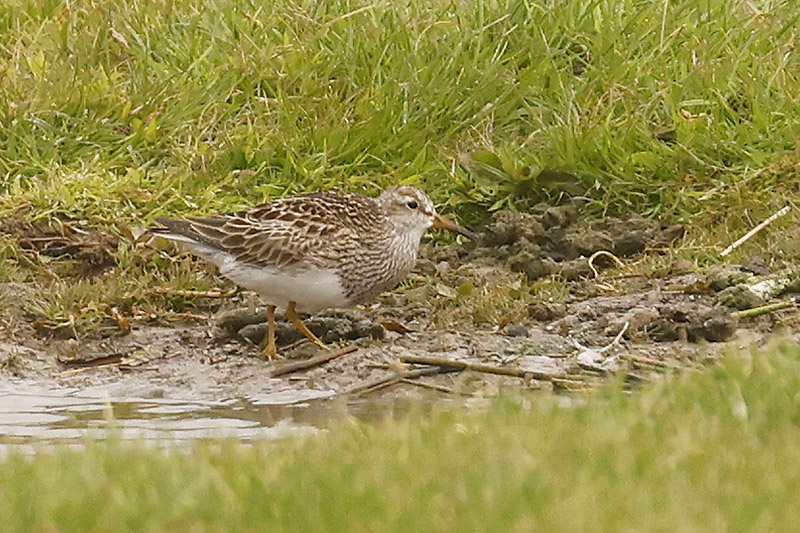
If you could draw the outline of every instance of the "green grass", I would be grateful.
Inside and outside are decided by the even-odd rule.
[[[0,462],[0,511],[6,531],[218,530],[333,531],[586,531],[794,531],[800,522],[796,499],[800,484],[797,465],[800,460],[800,350],[793,343],[731,356],[704,373],[674,375],[629,397],[618,384],[565,406],[551,395],[496,400],[489,408],[439,410],[428,416],[417,413],[372,424],[340,422],[325,433],[304,440],[246,446],[235,443],[196,445],[192,451],[148,450],[134,444],[92,444],[82,451],[61,450],[28,457],[13,454]]]
[[[424,183],[446,207],[481,208],[542,198],[540,169],[568,171],[605,210],[674,214],[694,214],[703,205],[698,199],[717,185],[761,191],[796,190],[796,146],[800,130],[800,63],[793,51],[800,9],[795,2],[708,0],[662,2],[582,0],[566,6],[546,1],[493,1],[480,3],[434,0],[409,3],[345,1],[256,3],[243,0],[116,2],[12,0],[0,9],[0,97],[7,104],[0,114],[0,189],[5,210],[29,201],[36,216],[62,212],[107,223],[149,220],[158,214],[230,208],[292,192],[332,187],[376,192],[378,186],[404,181]],[[677,144],[668,144],[655,138],[663,130],[676,130]],[[481,164],[461,164],[471,153]]]

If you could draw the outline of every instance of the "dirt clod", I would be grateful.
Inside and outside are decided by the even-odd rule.
[[[748,282],[753,278],[753,274],[748,272],[744,272],[736,266],[732,265],[719,265],[710,269],[707,275],[710,287],[716,291],[721,291],[729,287]]]
[[[481,230],[479,241],[464,246],[466,261],[485,260],[507,263],[514,272],[524,273],[529,280],[535,280],[557,272],[570,281],[591,276],[592,272],[584,258],[604,249],[622,257],[639,253],[650,247],[664,247],[682,236],[685,230],[682,226],[663,227],[656,221],[635,216],[624,218],[609,217],[593,221],[578,222],[578,212],[574,204],[551,207],[529,213],[518,213],[506,210],[495,213],[491,221]],[[604,265],[601,259],[597,264]]]
[[[727,287],[719,292],[716,296],[716,302],[721,305],[739,310],[743,310],[761,306],[766,304],[765,299],[755,292],[750,289],[745,283]]]
[[[563,317],[566,313],[566,305],[561,303],[535,302],[528,307],[528,316],[535,320],[545,322]]]
[[[762,257],[758,256],[753,256],[744,263],[740,267],[742,271],[751,273],[758,276],[764,276],[770,274],[770,270],[765,261]]]
[[[383,338],[385,331],[382,326],[367,319],[352,310],[338,310],[322,316],[313,316],[303,320],[309,329],[323,341],[327,343],[364,338],[378,339]],[[228,337],[245,339],[253,344],[260,344],[266,334],[266,310],[237,309],[226,313],[217,320],[222,332],[221,338]],[[276,341],[279,346],[292,344],[305,338],[289,321],[276,317]]]
[[[738,325],[738,319],[730,313],[722,311],[714,311],[703,323],[702,335],[707,340],[713,342],[721,342],[727,340],[732,337],[735,332]]]
[[[508,264],[510,269],[515,272],[519,272],[524,273],[528,280],[535,280],[551,274],[558,270],[554,262],[534,256],[534,254],[527,250],[523,250],[508,258]]]
[[[510,324],[504,328],[503,331],[504,334],[510,337],[526,337],[528,334],[528,329],[525,325],[521,324]]]
[[[0,234],[16,239],[20,249],[55,258],[68,257],[75,261],[77,275],[92,276],[100,274],[115,265],[114,253],[120,241],[116,236],[93,229],[84,222],[59,218],[53,218],[31,222],[27,221],[22,214],[18,213],[0,220]]]
[[[541,225],[546,229],[554,227],[567,227],[577,221],[578,217],[578,210],[572,205],[550,207],[545,211],[541,217]]]

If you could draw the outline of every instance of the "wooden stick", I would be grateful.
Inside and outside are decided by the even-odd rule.
[[[582,391],[588,388],[585,381],[579,380],[575,380],[567,378],[561,378],[555,377],[550,380],[555,389],[557,388],[569,391],[573,391],[577,390]]]
[[[104,364],[91,366],[86,366],[75,368],[56,373],[52,376],[56,377],[61,377],[83,373],[95,369],[102,369],[119,367],[125,365],[126,363],[122,361],[117,362]]]
[[[81,368],[86,367],[98,367],[106,365],[112,365],[118,363],[124,359],[126,355],[125,351],[116,353],[102,354],[94,356],[90,356],[83,359],[73,360],[64,360],[60,358],[56,358],[58,362],[65,365],[73,368],[77,367]]]
[[[153,287],[149,292],[156,294],[178,296],[190,298],[227,298],[234,295],[238,289],[235,288],[224,292],[221,288],[214,288],[204,291],[177,289],[166,287]]]
[[[732,315],[741,318],[745,318],[757,316],[779,310],[795,306],[795,301],[791,300],[784,301],[757,307],[732,313]]]
[[[775,220],[788,213],[790,209],[790,205],[787,205],[752,229],[742,237],[725,249],[720,255],[723,257],[729,254],[753,236]]]
[[[346,392],[348,394],[355,394],[364,395],[399,383],[405,379],[413,379],[419,377],[438,374],[449,370],[439,367],[427,368],[418,369],[397,373],[374,380],[357,385]]]
[[[625,375],[625,379],[631,381],[643,382],[647,382],[651,381],[650,379],[642,375],[631,372],[629,372]]]
[[[104,369],[130,367],[136,367],[144,365],[150,362],[150,359],[134,359],[125,357],[117,361],[101,364],[91,364],[59,372],[53,375],[55,377],[61,377],[79,374],[95,369]]]
[[[586,374],[595,376],[599,374],[600,375],[608,375],[610,372],[606,369],[598,365],[591,363],[586,363],[578,362],[578,365],[582,372]]]
[[[635,364],[657,368],[682,369],[683,367],[677,365],[671,364],[665,361],[660,360],[646,357],[631,355],[622,355],[623,358],[628,360]]]
[[[327,352],[309,359],[292,363],[286,364],[276,369],[271,373],[270,377],[277,377],[315,367],[326,363],[344,355],[351,353],[357,350],[357,346],[349,345],[339,350]]]
[[[432,384],[412,379],[405,378],[400,380],[400,383],[405,384],[411,385],[419,387],[433,390],[450,394],[456,393],[451,388],[439,385]],[[459,393],[461,394],[470,395],[465,393]]]
[[[613,340],[607,345],[597,350],[602,354],[609,350],[619,343],[624,334],[627,330],[630,324],[629,321],[626,321],[621,329]]]
[[[407,355],[400,358],[401,361],[406,363],[427,365],[454,368],[465,370],[524,378],[528,377],[541,380],[563,379],[564,375],[555,375],[537,371],[495,366],[477,363],[471,363],[462,361],[433,357],[415,356]]]

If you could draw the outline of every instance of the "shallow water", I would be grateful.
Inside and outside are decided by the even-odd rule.
[[[139,441],[158,446],[188,444],[199,439],[220,438],[234,438],[244,442],[271,440],[315,434],[335,420],[351,417],[373,419],[386,416],[398,407],[385,402],[332,400],[329,393],[310,392],[304,396],[293,393],[264,395],[259,397],[204,400],[102,396],[85,390],[70,388],[51,388],[23,383],[0,384],[0,453],[6,454],[11,448],[34,451],[60,445],[81,446],[89,439],[106,439],[110,437]]]

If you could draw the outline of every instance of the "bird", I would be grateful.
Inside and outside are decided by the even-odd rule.
[[[300,313],[311,314],[330,308],[343,308],[372,302],[379,294],[393,288],[409,274],[417,261],[421,239],[429,227],[447,229],[473,240],[477,235],[457,223],[438,214],[428,194],[416,186],[401,185],[388,188],[376,197],[353,193],[326,191],[279,198],[251,208],[226,214],[207,216],[189,216],[184,219],[155,218],[159,226],[150,229],[155,236],[185,244],[193,253],[217,266],[221,275],[239,286],[257,293],[267,304],[267,332],[261,344],[262,356],[268,360],[280,359],[275,340],[275,313],[282,310],[291,323],[310,341],[324,348],[328,348],[301,320]]]

